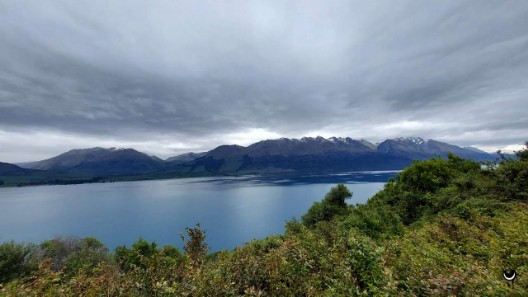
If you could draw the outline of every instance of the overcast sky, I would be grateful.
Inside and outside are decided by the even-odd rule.
[[[0,161],[15,162],[44,159],[74,148],[101,147],[131,147],[163,158],[191,151],[197,152],[211,149],[221,144],[248,144],[268,138],[315,136],[346,136],[376,141],[403,136],[422,136],[463,146],[470,145],[490,151],[501,148],[518,149],[528,136],[528,2],[523,0],[451,1],[161,1],[44,1],[0,0]]]

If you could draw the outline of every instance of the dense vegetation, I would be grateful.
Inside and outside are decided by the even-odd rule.
[[[322,201],[315,203],[299,221],[287,222],[285,234],[253,241],[231,251],[208,253],[204,232],[197,226],[188,229],[183,252],[171,246],[161,247],[141,239],[130,247],[118,247],[112,255],[97,239],[56,238],[37,245],[10,242],[0,245],[0,294],[7,296],[325,296],[383,295],[388,296],[466,296],[528,296],[528,153],[527,149],[517,153],[517,159],[506,159],[486,166],[450,155],[446,160],[439,158],[416,162],[402,172],[364,205],[349,206],[344,201],[352,195],[343,184],[332,188]],[[502,278],[502,271],[507,268],[516,269],[518,276],[514,288]]]

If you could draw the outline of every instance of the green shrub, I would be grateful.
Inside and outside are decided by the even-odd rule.
[[[339,184],[336,186],[331,188],[331,190],[325,195],[324,199],[320,202],[315,202],[309,209],[306,214],[302,216],[302,220],[303,224],[307,226],[311,226],[315,225],[318,221],[327,221],[331,220],[335,216],[344,214],[347,210],[347,206],[345,200],[351,198],[352,194],[343,184]]]
[[[21,244],[13,242],[8,242],[0,244],[0,283],[5,283],[13,279],[25,277],[37,269],[38,265],[37,249],[34,245],[28,244]]]
[[[432,159],[423,161],[416,161],[409,167],[399,173],[397,178],[399,185],[403,191],[418,193],[436,192],[439,189],[448,185],[452,175],[452,173],[448,165],[447,161],[440,159],[436,159]]]
[[[497,193],[503,199],[521,200],[528,201],[528,160],[505,160],[496,170],[495,189]]]
[[[55,271],[63,270],[66,276],[71,276],[81,269],[85,272],[90,273],[96,265],[102,262],[108,262],[110,258],[107,248],[99,241],[92,237],[88,237],[80,239],[75,237],[57,237],[57,238],[45,241],[40,244],[40,257],[43,259],[51,259],[51,268]]]
[[[356,283],[360,290],[376,291],[383,283],[383,278],[381,252],[370,238],[367,237],[358,233],[351,233],[348,238],[346,244],[346,251],[345,256],[347,265],[349,265]]]
[[[339,228],[348,229],[354,228],[362,232],[366,235],[374,239],[378,239],[379,240],[403,234],[403,224],[399,216],[387,206],[382,205],[378,206],[368,205],[359,205],[350,211],[350,214],[345,217],[340,223]]]
[[[128,271],[133,267],[138,267],[146,270],[146,264],[144,259],[148,259],[152,257],[158,253],[157,244],[154,242],[150,243],[143,238],[139,238],[136,242],[132,244],[131,249],[128,249],[126,246],[116,247],[114,254],[114,259],[124,271]]]

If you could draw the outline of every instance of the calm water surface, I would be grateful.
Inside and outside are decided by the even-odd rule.
[[[362,203],[383,187],[384,182],[395,173],[389,172],[370,172],[323,176],[314,176],[297,179],[280,178],[266,179],[254,177],[220,178],[195,178],[79,185],[12,188],[0,188],[0,242],[12,240],[20,242],[39,242],[60,235],[66,236],[71,235],[80,237],[95,236],[111,249],[119,245],[130,245],[140,237],[157,242],[159,246],[169,244],[182,247],[180,235],[185,232],[185,227],[191,227],[198,223],[206,230],[206,241],[212,250],[231,249],[248,241],[284,232],[284,223],[293,217],[300,218],[314,201],[319,201],[337,182],[343,182],[354,194],[349,204]]]

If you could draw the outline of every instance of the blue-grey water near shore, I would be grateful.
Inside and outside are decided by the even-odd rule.
[[[140,237],[156,242],[160,245],[170,244],[182,247],[180,234],[185,233],[185,227],[191,227],[198,223],[206,230],[206,240],[212,250],[231,249],[248,241],[283,232],[286,221],[294,217],[300,218],[314,201],[320,201],[333,185],[340,182],[345,183],[354,194],[349,204],[363,203],[380,189],[395,172],[363,172],[336,175],[308,176],[301,178],[279,177],[268,178],[256,177],[223,177],[195,178],[58,186],[47,186],[0,189],[0,242],[14,240],[20,242],[38,242],[58,236],[95,236],[111,249],[121,245],[129,246]]]

